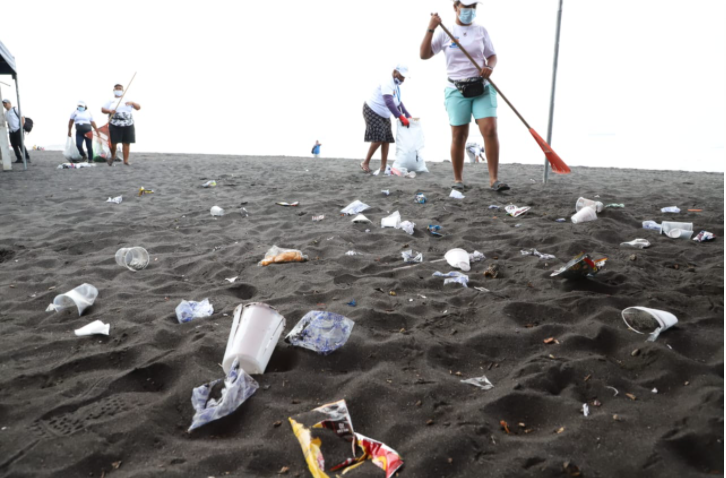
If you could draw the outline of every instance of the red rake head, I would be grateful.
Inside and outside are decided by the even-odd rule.
[[[538,134],[534,129],[530,128],[529,130],[545,154],[546,158],[549,162],[554,173],[563,174],[568,174],[572,171],[564,162]]]

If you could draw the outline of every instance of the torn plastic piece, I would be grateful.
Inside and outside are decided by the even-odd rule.
[[[654,230],[660,232],[658,233],[662,232],[662,226],[656,222],[651,220],[647,221],[643,221],[642,224],[643,229],[650,230]]]
[[[354,432],[351,418],[344,400],[323,405],[309,412],[304,413],[288,418],[294,433],[299,442],[312,477],[319,478],[342,475],[359,466],[370,468],[371,464],[383,470],[386,478],[391,478],[403,464],[402,458],[395,450],[380,442]],[[364,470],[363,474],[370,477],[371,473]]]
[[[371,207],[367,205],[358,200],[356,200],[341,210],[341,214],[347,215],[351,215],[358,214]]]
[[[554,255],[546,254],[541,253],[535,249],[525,249],[520,251],[522,256],[530,255],[538,257],[541,259],[553,259],[557,258]]]
[[[485,375],[480,377],[467,379],[465,380],[461,380],[462,383],[473,385],[480,388],[484,390],[489,390],[495,387]]]
[[[398,228],[401,221],[401,217],[400,212],[396,211],[388,216],[381,219],[381,227],[384,228],[390,227],[394,228]]]
[[[221,391],[221,398],[209,398],[213,389],[222,380],[218,379],[193,389],[191,400],[196,413],[188,430],[191,431],[213,421],[231,414],[244,402],[257,391],[259,385],[252,377],[239,367],[239,360],[236,358],[224,381],[224,387]]]
[[[567,264],[551,274],[551,278],[557,276],[569,279],[576,279],[596,275],[605,265],[607,258],[603,258],[595,260],[585,253],[581,252],[567,263]]]
[[[361,255],[360,253],[353,250],[350,250],[345,253],[346,256],[350,256]]]
[[[490,209],[498,210],[502,207],[498,205],[491,205],[487,207],[489,208],[487,209],[489,209],[492,210]]]
[[[559,218],[555,220],[555,222],[562,223],[566,222],[566,219],[564,218]]]
[[[611,203],[613,204],[608,204],[603,207],[605,208],[624,208],[625,206],[624,204],[620,203]]]
[[[208,299],[204,299],[202,302],[182,300],[176,308],[175,311],[179,323],[185,323],[197,318],[205,318],[211,316],[214,311],[212,304],[210,303]]]
[[[468,285],[469,276],[461,273],[457,271],[453,271],[446,274],[441,274],[443,273],[437,271],[437,272],[433,273],[433,277],[445,277],[444,285],[451,283],[458,283],[462,285],[468,289]]]
[[[705,242],[714,240],[716,236],[712,233],[707,231],[700,231],[693,239],[694,241],[701,242]]]
[[[423,193],[420,193],[415,196],[415,202],[419,204],[424,204],[427,202],[427,198],[426,197]]]
[[[440,233],[441,227],[440,225],[429,225],[428,228],[429,232],[434,236],[439,237],[443,237],[443,234]]]
[[[324,220],[325,216],[323,215],[320,215],[316,216],[312,216],[312,221],[314,222],[318,222]]]
[[[201,186],[204,188],[216,187],[217,185],[216,181],[215,180],[211,180],[206,182]]]
[[[588,403],[583,403],[582,407],[581,409],[584,416],[584,417],[588,417],[590,412],[589,407],[587,404]]]
[[[117,196],[119,197],[111,198],[109,197],[107,200],[108,203],[120,204],[122,201],[122,196]]]
[[[353,307],[357,306],[357,302],[355,300],[351,300],[351,301],[347,303],[347,305]]]
[[[225,280],[231,283],[234,283],[237,279],[240,276],[236,276],[231,278],[226,278]]]
[[[90,323],[85,326],[75,330],[74,332],[76,336],[103,335],[109,335],[110,328],[110,324],[104,324],[101,320],[97,320]]]
[[[624,242],[619,245],[622,247],[628,247],[633,248],[642,249],[650,247],[651,244],[647,240],[639,238],[633,240],[628,242]]]
[[[98,295],[98,291],[97,288],[90,284],[85,283],[63,294],[57,295],[53,300],[52,304],[45,311],[49,311],[53,310],[57,312],[63,310],[74,307],[78,309],[79,315],[80,317],[85,309],[93,305]]]
[[[520,208],[515,205],[509,205],[505,207],[505,212],[506,210],[507,214],[513,217],[518,217],[528,212],[531,208],[532,207],[522,207]]]
[[[423,262],[423,256],[421,252],[416,252],[411,249],[403,251],[401,254],[405,263],[418,263]]]
[[[474,251],[473,253],[468,254],[470,263],[479,262],[484,260],[486,256],[482,253],[478,251]]]
[[[676,206],[672,206],[670,207],[663,207],[661,210],[662,213],[680,213],[680,209]]]
[[[280,248],[274,245],[265,253],[264,259],[257,264],[260,266],[267,266],[274,263],[304,262],[308,260],[308,256],[302,254],[301,250],[297,250]]]
[[[285,341],[290,344],[312,350],[322,355],[327,355],[342,347],[348,339],[355,324],[352,320],[339,314],[323,311],[310,311],[300,320],[286,337]]]
[[[609,386],[604,387],[610,389],[614,391],[614,395],[612,396],[616,397],[619,393],[619,392],[615,387]]]
[[[140,186],[138,195],[139,197],[148,194],[153,194],[154,192],[153,190],[149,190],[144,188],[145,187],[141,187]]]
[[[465,197],[460,191],[452,189],[450,193],[449,197],[457,199],[464,199]]]
[[[628,328],[640,334],[650,334],[646,341],[650,342],[654,342],[662,332],[670,328],[678,323],[678,319],[672,314],[665,311],[638,306],[626,308],[622,312],[622,317]]]
[[[385,195],[385,196],[389,196],[390,195],[390,191],[388,190],[381,190],[381,193]]]
[[[474,287],[475,290],[482,292],[491,292],[490,290],[483,287]]]
[[[357,216],[353,218],[351,222],[356,223],[371,223],[372,221],[362,214],[358,214]]]
[[[410,235],[413,235],[414,231],[415,223],[414,223],[410,221],[404,221],[399,223],[396,227],[396,229],[400,229],[404,231]]]

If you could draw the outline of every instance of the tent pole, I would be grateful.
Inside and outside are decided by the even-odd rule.
[[[19,88],[18,77],[17,72],[14,76],[16,91],[16,97],[18,105],[18,112],[20,127],[20,143],[21,153],[23,161],[24,166],[24,170],[27,170],[27,152],[25,146],[24,137],[25,133],[22,118],[23,118],[21,105],[20,102]]]
[[[559,0],[559,6],[557,18],[556,34],[553,67],[552,85],[548,124],[547,139],[547,144],[552,144],[552,138],[553,120],[555,96],[556,84],[556,78],[558,65],[559,47],[560,32],[563,0]],[[549,162],[545,158],[544,165],[543,183],[547,183],[550,169]]]

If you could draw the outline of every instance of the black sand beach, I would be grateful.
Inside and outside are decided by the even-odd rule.
[[[723,474],[724,458],[724,174],[577,168],[568,176],[554,176],[547,187],[540,182],[541,166],[502,164],[500,174],[514,189],[500,195],[487,190],[486,165],[465,166],[465,177],[474,187],[463,200],[450,199],[451,164],[428,164],[432,173],[412,179],[364,176],[353,160],[149,154],[131,154],[132,165],[59,171],[60,152],[35,152],[28,172],[0,173],[0,477],[169,477],[278,476],[311,476],[287,418],[325,403],[346,399],[356,431],[389,445],[404,457],[400,477],[615,477],[675,477]],[[221,365],[235,306],[250,302],[266,302],[287,318],[287,333],[306,312],[320,308],[345,315],[357,323],[347,345],[327,357],[280,342],[264,374],[254,376],[261,388],[233,414],[190,433],[192,388],[223,376]],[[621,310],[637,305],[670,311],[680,322],[652,343],[624,326]],[[452,270],[445,262],[431,263],[453,247],[482,251],[487,259],[471,266],[469,289],[431,275]],[[576,282],[550,277],[550,273],[581,251],[610,259],[598,276]],[[93,284],[100,292],[95,304],[79,318],[76,311],[44,312],[54,297],[83,283]],[[719,236],[711,243],[671,239],[640,227],[644,220],[693,222],[696,231],[707,230]],[[626,206],[606,209],[597,221],[574,225],[569,220],[579,196]],[[179,325],[173,311],[181,299],[206,299],[214,304],[214,316]],[[114,263],[117,248],[142,245],[152,255],[148,269],[133,273]],[[271,245],[303,250],[309,262],[257,267]],[[379,227],[381,217],[397,210],[416,225],[414,235]],[[370,225],[353,224],[339,210],[357,198],[369,205]],[[97,319],[111,324],[110,336],[76,337],[72,331]],[[401,251],[409,247],[424,253],[424,263],[402,271]],[[514,219],[488,205],[532,206],[529,213]],[[644,250],[621,249],[620,242],[645,237],[653,246]],[[495,387],[482,391],[460,380],[486,375]],[[520,255],[526,247],[557,256],[555,261]],[[445,237],[436,239],[425,230],[429,224],[440,224]],[[491,264],[499,265],[501,276],[489,279],[482,274]],[[681,214],[662,214],[661,207],[679,205]],[[227,213],[216,219],[208,211],[215,204]],[[346,476],[385,476],[377,468],[370,474],[352,472]],[[426,205],[413,202],[419,191],[429,197]],[[300,202],[298,207],[277,207],[277,201]],[[217,180],[217,188],[200,187],[208,178]],[[155,193],[137,197],[141,185]],[[105,202],[122,194],[120,206]],[[250,217],[237,213],[243,204]]]

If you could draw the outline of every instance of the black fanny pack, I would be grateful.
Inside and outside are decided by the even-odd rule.
[[[459,80],[453,80],[449,77],[449,81],[455,85],[465,98],[471,98],[479,96],[483,94],[485,90],[484,79],[481,77],[476,77],[472,78],[468,78]]]

